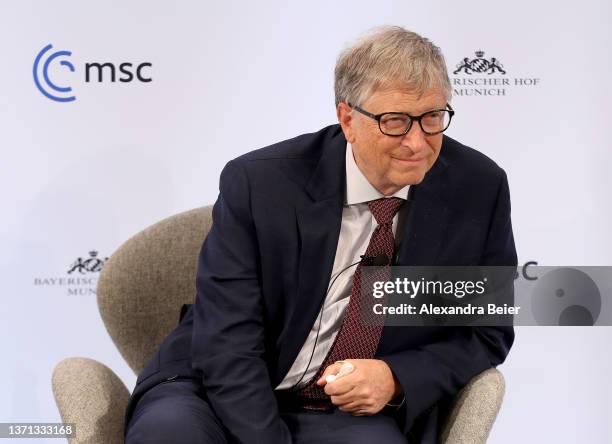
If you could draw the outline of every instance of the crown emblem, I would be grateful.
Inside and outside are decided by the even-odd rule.
[[[501,74],[506,74],[506,72],[503,68],[503,66],[497,58],[485,59],[484,57],[485,51],[480,49],[475,51],[474,52],[477,57],[471,60],[467,57],[463,58],[463,60],[457,64],[457,69],[453,71],[453,74],[458,74],[459,72],[463,72],[468,75],[484,73],[491,74],[498,72]]]
[[[67,273],[70,274],[76,271],[82,274],[86,274],[88,272],[100,272],[104,264],[109,258],[98,258],[98,250],[92,250],[88,252],[90,257],[86,259],[79,257],[77,259],[70,267]]]

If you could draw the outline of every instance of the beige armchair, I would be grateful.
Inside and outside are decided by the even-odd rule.
[[[139,373],[163,339],[178,323],[180,306],[194,302],[196,263],[200,247],[211,226],[211,205],[175,215],[159,222],[132,237],[113,253],[101,272],[97,289],[97,300],[101,316],[108,332],[121,354],[135,374]],[[131,392],[109,367],[90,358],[73,357],[64,359],[55,367],[52,378],[53,393],[63,421],[76,424],[77,434],[70,442],[110,444],[123,442],[124,414]],[[497,369],[490,369],[475,377],[458,395],[442,436],[442,442],[447,444],[464,443],[485,443],[501,405],[505,389],[504,377]]]

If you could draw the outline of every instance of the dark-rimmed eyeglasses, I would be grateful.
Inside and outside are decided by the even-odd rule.
[[[406,113],[396,112],[387,112],[379,114],[374,114],[369,112],[358,106],[347,104],[360,113],[377,121],[380,131],[384,134],[390,136],[402,136],[406,134],[410,131],[413,122],[417,121],[423,132],[428,135],[435,135],[444,132],[449,126],[452,118],[455,112],[447,102],[446,109],[437,109],[415,116]]]

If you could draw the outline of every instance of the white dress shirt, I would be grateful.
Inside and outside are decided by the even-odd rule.
[[[298,387],[304,386],[317,372],[332,345],[341,325],[348,306],[356,265],[342,272],[346,267],[359,261],[366,250],[373,232],[377,224],[366,202],[385,197],[373,187],[359,169],[354,159],[351,145],[347,142],[346,155],[346,175],[345,202],[343,207],[340,233],[330,283],[327,296],[311,330],[296,359],[285,377],[275,389],[290,389],[299,381]],[[409,184],[391,196],[406,200],[408,196]],[[392,229],[395,236],[399,213],[393,219]],[[304,373],[308,365],[308,370]]]

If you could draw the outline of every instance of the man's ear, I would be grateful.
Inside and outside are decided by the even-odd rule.
[[[350,143],[354,143],[354,130],[353,128],[354,122],[352,118],[352,108],[348,106],[345,102],[340,102],[337,106],[337,117],[343,131],[346,140]]]

